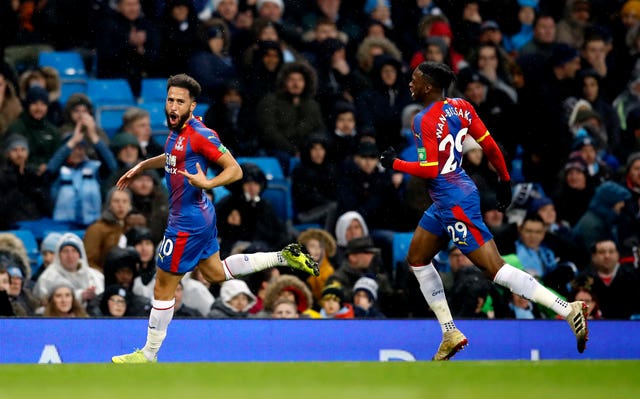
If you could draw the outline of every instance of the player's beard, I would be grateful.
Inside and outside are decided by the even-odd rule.
[[[177,121],[176,122],[172,122],[171,114],[165,111],[166,118],[168,127],[173,131],[179,131],[182,127],[188,120],[190,116],[190,113],[186,113],[182,115],[175,113],[177,117]]]

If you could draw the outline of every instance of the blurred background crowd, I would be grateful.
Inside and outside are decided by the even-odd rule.
[[[587,301],[593,318],[626,319],[640,317],[640,0],[69,0],[1,0],[0,23],[0,307],[0,315],[64,317],[146,317],[153,292],[155,247],[161,242],[169,205],[162,170],[145,172],[125,191],[113,190],[115,180],[140,160],[161,154],[167,133],[164,109],[167,76],[184,72],[196,78],[204,88],[195,111],[242,163],[243,180],[208,193],[216,205],[222,258],[233,253],[277,250],[290,241],[302,242],[321,265],[321,277],[300,276],[285,268],[262,272],[245,279],[210,287],[196,271],[186,276],[176,293],[177,317],[254,317],[395,318],[432,316],[404,259],[411,233],[429,202],[424,181],[381,168],[378,154],[393,145],[405,160],[416,160],[410,121],[422,107],[412,101],[408,87],[412,69],[425,60],[446,62],[458,76],[446,94],[471,101],[505,155],[513,181],[513,205],[504,213],[496,211],[494,190],[498,180],[478,145],[469,137],[463,142],[463,166],[481,191],[483,217],[509,263],[523,268],[566,299]],[[553,313],[492,284],[457,248],[441,251],[437,260],[454,318],[555,318]]]

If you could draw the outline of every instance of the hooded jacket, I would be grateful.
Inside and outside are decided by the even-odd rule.
[[[249,315],[249,311],[256,302],[256,298],[244,281],[235,279],[237,280],[229,280],[224,282],[221,287],[219,300],[215,301],[212,307],[211,311],[208,315],[209,318],[247,318]],[[245,294],[249,299],[247,306],[239,312],[231,307],[228,302],[239,294]]]
[[[75,298],[82,303],[82,292],[88,288],[94,286],[96,295],[101,294],[104,290],[104,277],[102,273],[97,270],[90,267],[87,260],[87,256],[81,239],[76,235],[72,233],[64,233],[57,244],[53,262],[47,267],[38,280],[33,290],[34,295],[40,298],[47,298],[55,287],[61,284],[67,284],[73,286]],[[70,272],[63,267],[60,260],[60,249],[67,245],[72,245],[80,250],[80,256],[78,268],[75,272]]]

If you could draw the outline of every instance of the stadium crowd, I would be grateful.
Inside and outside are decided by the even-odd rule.
[[[292,239],[302,243],[320,265],[320,277],[304,276],[280,267],[211,287],[197,271],[187,274],[176,291],[176,317],[305,317],[322,318],[433,317],[395,244],[403,232],[412,231],[430,202],[422,180],[386,170],[379,163],[379,154],[392,145],[403,159],[416,159],[410,122],[421,107],[412,101],[407,82],[413,69],[424,60],[446,62],[458,76],[446,95],[469,99],[501,148],[509,165],[513,184],[513,204],[504,214],[496,209],[497,178],[478,145],[469,137],[463,142],[463,166],[481,191],[483,216],[502,254],[566,299],[587,301],[592,319],[640,319],[640,0],[92,0],[2,0],[0,18],[0,143],[0,315],[62,317],[147,317],[153,295],[156,247],[162,239],[168,208],[162,170],[145,172],[126,190],[114,190],[114,182],[134,164],[162,153],[162,132],[152,131],[150,113],[133,105],[122,116],[122,127],[113,135],[97,123],[93,99],[80,91],[61,100],[61,71],[37,63],[42,51],[74,51],[81,55],[91,78],[124,78],[141,102],[143,80],[187,72],[202,84],[203,120],[237,158],[273,157],[284,173],[279,182],[256,162],[242,162],[243,180],[213,192],[222,255],[276,250]],[[493,284],[453,245],[436,259],[454,318],[554,318],[555,314]],[[52,227],[39,238],[36,264],[15,231],[40,223]],[[262,195],[270,185],[283,187],[294,214],[282,216],[278,204]]]

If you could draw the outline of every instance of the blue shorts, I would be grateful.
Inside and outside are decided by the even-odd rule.
[[[173,273],[183,274],[193,270],[201,260],[206,259],[215,253],[219,251],[219,244],[217,240],[217,228],[214,223],[212,228],[207,228],[195,233],[178,231],[169,226],[165,231],[163,239],[158,249],[156,264],[162,270]]]
[[[492,239],[493,236],[483,221],[480,207],[479,192],[475,191],[459,201],[449,208],[443,209],[438,209],[435,205],[431,205],[424,213],[419,223],[419,226],[437,236],[449,236],[454,244],[460,249],[462,253],[467,254],[481,247],[486,242]]]

